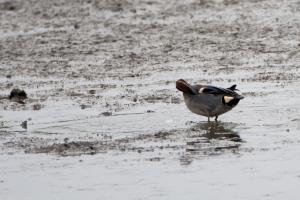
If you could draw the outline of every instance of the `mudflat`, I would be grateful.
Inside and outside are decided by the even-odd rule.
[[[299,196],[300,172],[299,165],[300,137],[299,133],[300,123],[300,64],[300,1],[254,0],[238,1],[234,0],[166,1],[144,0],[95,0],[83,1],[79,0],[29,1],[18,0],[0,1],[0,199],[121,199],[236,199],[295,199]],[[193,114],[185,107],[182,95],[175,87],[176,80],[181,78],[196,83],[210,84],[225,87],[235,84],[245,98],[231,111],[219,117],[220,123],[207,123],[206,118]],[[14,87],[26,91],[28,97],[23,104],[8,99],[10,92]]]

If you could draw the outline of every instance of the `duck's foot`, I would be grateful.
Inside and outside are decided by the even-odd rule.
[[[215,122],[218,122],[218,116],[215,117]]]

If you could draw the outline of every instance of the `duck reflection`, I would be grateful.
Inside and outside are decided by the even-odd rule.
[[[216,123],[202,123],[193,124],[188,131],[188,135],[186,145],[186,149],[185,153],[181,156],[180,161],[182,165],[189,165],[193,160],[197,158],[206,157],[228,153],[238,153],[239,147],[243,141],[237,132],[233,130],[240,124],[222,122]]]
[[[242,142],[242,140],[237,132],[232,129],[236,128],[238,125],[239,124],[231,123],[199,123],[194,125],[189,129],[193,132],[200,134],[201,135],[198,136],[207,138],[209,140],[211,139],[228,140],[239,142]]]

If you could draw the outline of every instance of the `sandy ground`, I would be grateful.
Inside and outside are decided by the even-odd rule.
[[[299,197],[300,173],[299,165],[300,91],[300,2],[296,0],[279,1],[275,0],[200,0],[196,1],[108,0],[71,1],[63,0],[45,1],[0,0],[0,199],[102,199],[221,199],[295,199]],[[181,93],[175,90],[175,80],[183,78],[193,83],[206,83],[226,87],[236,84],[246,98],[230,112],[220,117],[220,124],[207,123],[206,118],[192,114],[185,107]],[[25,89],[29,97],[24,104],[10,101],[6,98],[13,88]]]

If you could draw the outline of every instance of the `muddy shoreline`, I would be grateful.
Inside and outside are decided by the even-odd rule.
[[[182,1],[130,0],[48,1],[0,0],[0,172],[0,199],[40,199],[39,193],[32,193],[32,188],[36,188],[48,195],[42,199],[64,199],[74,193],[74,199],[85,197],[98,198],[97,191],[103,191],[103,199],[119,199],[125,196],[132,199],[183,199],[188,192],[189,199],[198,199],[200,191],[207,199],[215,199],[221,194],[226,199],[232,199],[232,193],[239,199],[293,199],[299,191],[292,185],[298,185],[300,171],[292,166],[298,166],[298,160],[295,156],[299,150],[300,139],[299,132],[300,43],[299,39],[300,21],[300,5],[298,0],[282,1],[271,0],[255,1],[218,0]],[[226,87],[235,84],[246,98],[233,110],[221,116],[219,124],[205,122],[206,118],[192,114],[186,109],[180,92],[175,89],[175,80],[183,78],[192,83],[203,83]],[[11,101],[7,98],[14,87],[25,90],[28,97],[23,104]],[[88,178],[87,188],[81,188],[80,180]],[[44,174],[52,181],[50,185],[44,182]],[[134,185],[140,192],[131,190],[127,185]],[[257,193],[250,193],[249,187],[256,189]],[[58,186],[63,183],[67,184],[62,190]],[[166,179],[174,180],[168,185]],[[244,180],[250,181],[248,186]]]
[[[64,133],[55,123],[70,123],[70,130],[73,122],[128,113],[128,119],[137,109],[141,114],[156,112],[164,108],[164,104],[182,104],[182,98],[179,92],[174,89],[174,82],[179,78],[185,78],[193,82],[211,83],[217,85],[236,83],[242,87],[245,97],[264,97],[277,95],[277,88],[289,87],[289,83],[299,82],[299,43],[297,39],[299,24],[296,11],[299,6],[297,1],[282,4],[272,1],[248,1],[244,2],[232,1],[195,1],[180,3],[175,1],[171,3],[154,1],[90,1],[86,2],[76,1],[72,4],[66,1],[44,2],[3,1],[1,5],[1,90],[2,132],[26,131],[32,133],[36,137],[40,137],[38,127],[49,123],[49,133],[59,134]],[[4,98],[12,88],[22,88],[28,92],[29,98],[24,105],[9,102]],[[16,128],[25,121],[32,131]],[[23,116],[14,118],[12,111],[20,112]],[[155,132],[164,131],[163,126]],[[73,117],[74,112],[80,112],[77,116]],[[50,136],[49,140],[58,139]],[[74,111],[66,113],[66,109]],[[52,115],[47,119],[49,111]],[[34,120],[36,115],[40,120]],[[58,117],[57,121],[51,119]],[[51,122],[54,128],[52,132]],[[49,109],[40,114],[45,109]]]

